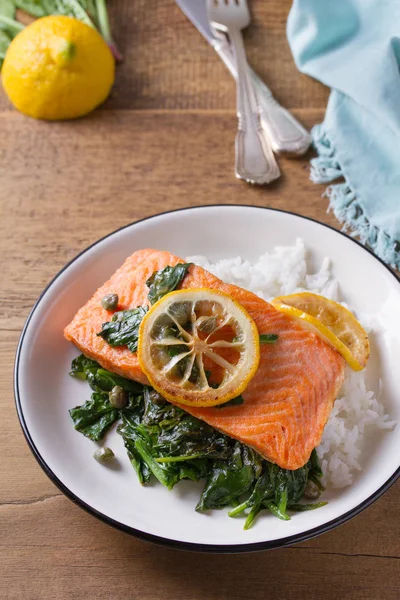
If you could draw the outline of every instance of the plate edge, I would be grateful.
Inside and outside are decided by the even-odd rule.
[[[188,207],[184,207],[155,214],[135,221],[117,229],[97,240],[81,251],[73,258],[51,279],[37,299],[26,320],[20,336],[15,355],[14,374],[14,393],[16,409],[21,428],[28,445],[39,465],[49,478],[67,498],[87,512],[108,525],[145,541],[181,550],[220,554],[231,554],[267,550],[285,547],[313,538],[343,524],[367,508],[388,490],[400,476],[400,466],[382,486],[361,503],[346,513],[322,525],[303,533],[270,541],[253,542],[246,544],[232,544],[222,545],[180,541],[162,537],[139,530],[115,520],[90,506],[64,485],[47,464],[38,451],[30,434],[24,418],[20,399],[18,378],[20,358],[25,335],[35,311],[46,293],[60,276],[66,270],[83,255],[106,239],[123,230],[156,217],[179,212],[197,210],[207,208],[248,208],[286,214],[310,221],[327,228],[344,237],[360,247],[383,265],[400,285],[400,279],[382,259],[375,255],[373,251],[345,233],[315,219],[289,211],[274,208],[239,204],[211,204]]]

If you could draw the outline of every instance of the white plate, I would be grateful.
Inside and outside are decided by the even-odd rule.
[[[144,539],[188,549],[227,552],[247,551],[282,546],[312,537],[342,523],[362,510],[382,494],[400,475],[400,426],[392,432],[378,435],[371,442],[364,469],[351,487],[325,493],[328,505],[315,511],[295,514],[288,523],[269,515],[261,516],[253,528],[244,532],[242,519],[229,519],[225,510],[202,515],[193,511],[202,485],[182,481],[171,493],[157,483],[149,487],[141,487],[127,458],[120,436],[113,432],[107,442],[117,454],[120,467],[115,470],[108,469],[93,460],[94,444],[73,429],[67,410],[84,402],[91,394],[88,386],[67,376],[71,361],[79,352],[63,339],[62,331],[77,310],[131,253],[141,248],[152,247],[170,251],[181,256],[205,254],[212,260],[240,255],[251,260],[277,245],[292,245],[298,237],[303,238],[310,253],[310,259],[316,267],[326,255],[333,260],[333,274],[340,282],[344,298],[357,310],[375,315],[380,323],[380,333],[372,338],[375,387],[382,378],[385,408],[395,420],[400,420],[400,286],[398,280],[387,267],[361,245],[335,230],[311,220],[289,213],[255,207],[223,205],[193,208],[162,214],[137,222],[111,234],[88,248],[61,271],[42,294],[27,320],[17,352],[15,371],[15,391],[18,414],[27,440],[37,460],[56,485],[72,500],[106,522]]]

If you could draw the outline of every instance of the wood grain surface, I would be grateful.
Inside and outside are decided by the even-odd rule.
[[[234,83],[214,53],[171,0],[115,0],[110,2],[114,32],[126,59],[118,69],[115,89],[104,106],[87,118],[75,122],[50,124],[32,121],[14,111],[0,92],[0,242],[1,248],[0,315],[0,598],[9,600],[108,599],[171,600],[309,599],[386,600],[400,598],[400,553],[399,484],[395,485],[385,496],[352,521],[320,537],[286,549],[247,555],[197,555],[151,545],[112,529],[88,515],[64,497],[39,468],[23,438],[14,407],[12,381],[14,355],[21,328],[38,294],[60,268],[90,243],[117,228],[142,217],[173,208],[212,203],[240,203],[289,209],[336,226],[334,216],[328,215],[322,187],[313,185],[308,178],[308,156],[300,160],[281,159],[282,179],[267,188],[258,189],[237,181],[233,175],[233,144],[236,124]],[[309,127],[323,119],[328,90],[296,72],[284,34],[290,0],[252,0],[253,24],[246,33],[246,43],[252,64],[272,88],[278,99]]]

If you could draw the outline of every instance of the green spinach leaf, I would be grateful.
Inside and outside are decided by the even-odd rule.
[[[205,423],[189,415],[184,415],[170,429],[168,421],[162,421],[160,424],[161,430],[157,442],[157,447],[166,457],[180,457],[182,458],[195,455],[197,458],[204,457],[219,459],[227,458],[231,453],[231,448],[227,441],[226,436],[220,434],[214,429]]]
[[[130,414],[125,411],[122,414],[122,423],[117,430],[122,437],[131,463],[136,472],[136,473],[141,484],[145,484],[150,482],[151,472],[146,462],[142,458],[136,447],[135,442],[139,439],[139,435],[137,431],[137,426],[140,421],[140,417],[134,413]]]
[[[196,481],[201,477],[205,477],[207,470],[207,465],[205,461],[192,461],[192,456],[181,456],[164,462],[163,443],[160,439],[163,433],[163,429],[170,420],[179,421],[185,413],[179,409],[171,405],[163,407],[165,400],[159,401],[156,394],[146,389],[140,404],[122,410],[122,425],[118,427],[118,432],[122,437],[130,459],[141,483],[148,483],[151,473],[164,485],[170,490],[180,479],[191,479]]]
[[[161,463],[182,462],[186,460],[192,460],[193,456],[200,458],[226,458],[231,455],[232,449],[228,438],[214,429],[204,422],[193,417],[181,409],[169,403],[160,395],[150,388],[145,388],[143,395],[143,411],[140,416],[140,424],[139,433],[144,438],[147,432],[147,440],[152,442],[155,459]]]
[[[134,309],[116,312],[113,316],[111,321],[103,324],[102,329],[97,335],[103,338],[111,347],[126,346],[133,352],[137,351],[139,329],[141,322],[147,311],[147,308],[143,307],[139,307]]]
[[[69,411],[74,424],[75,428],[86,436],[95,441],[102,439],[107,432],[120,416],[120,411],[112,406],[109,401],[109,393],[117,384],[129,393],[129,401],[127,407],[123,410],[130,411],[139,404],[138,398],[143,392],[143,385],[119,376],[103,369],[97,362],[90,359],[81,354],[72,361],[70,375],[75,378],[88,382],[93,391],[90,401]]]
[[[239,497],[245,493],[248,492],[256,477],[256,469],[254,463],[255,456],[249,448],[236,441],[232,455],[227,461],[216,461],[212,464],[207,481],[199,502],[195,509],[199,512],[214,508],[220,508],[237,503]]]
[[[298,502],[302,498],[307,483],[308,475],[310,468],[310,464],[308,463],[303,467],[296,470],[289,470],[279,469],[277,475],[276,484],[275,502],[285,513],[286,507]],[[283,503],[283,496],[286,495],[286,501]]]
[[[87,358],[82,354],[72,361],[70,375],[75,378],[83,380],[87,380],[93,391],[110,392],[114,386],[119,386],[126,391],[135,394],[141,394],[143,391],[143,386],[135,381],[129,380],[103,369],[97,362]]]
[[[228,514],[234,516],[246,511],[245,530],[251,526],[260,512],[267,510],[282,520],[289,520],[288,510],[303,511],[315,509],[327,503],[300,504],[308,480],[320,482],[321,470],[316,452],[313,452],[308,463],[297,471],[287,471],[263,459],[251,448],[223,434],[168,402],[154,390],[113,374],[103,369],[98,363],[81,355],[72,362],[71,373],[73,377],[87,381],[94,391],[91,401],[70,411],[76,429],[95,441],[100,440],[119,418],[121,423],[117,430],[122,437],[131,463],[141,483],[148,484],[153,476],[170,490],[182,479],[198,480],[205,479],[205,485],[196,510],[201,511],[228,506],[235,507]],[[128,405],[119,410],[113,408],[108,401],[108,393],[114,385],[120,385],[129,393]]]
[[[248,499],[240,504],[229,512],[229,516],[233,517],[241,513],[247,509],[250,509],[250,513],[245,523],[245,529],[249,528],[261,510],[267,509],[280,519],[289,520],[290,518],[286,511],[296,505],[303,496],[312,467],[311,460],[303,467],[294,471],[282,469],[276,465],[264,460],[262,474],[257,480]]]
[[[155,272],[146,282],[146,284],[149,288],[148,298],[150,303],[153,304],[159,300],[160,298],[174,290],[178,287],[186,275],[192,263],[186,263],[182,264],[179,264],[173,267],[168,266],[161,270]]]
[[[93,393],[91,400],[86,402],[84,405],[73,408],[69,412],[74,424],[75,429],[87,437],[94,441],[98,441],[102,439],[106,433],[118,418],[119,414],[117,409],[113,408],[110,403],[108,398],[108,394],[100,393]]]

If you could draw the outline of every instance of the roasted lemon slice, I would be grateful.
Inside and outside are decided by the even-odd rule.
[[[303,325],[313,329],[326,341],[330,344],[340,353],[351,368],[356,371],[362,370],[365,366],[369,357],[370,349],[368,335],[352,313],[341,305],[316,294],[304,292],[275,298],[272,302],[277,309],[300,320]]]
[[[259,363],[259,335],[256,325],[245,309],[228,295],[219,291],[201,288],[181,290],[169,293],[154,304],[144,318],[139,329],[138,355],[140,366],[154,388],[167,399],[186,405],[202,407],[221,404],[241,394],[255,373]]]

